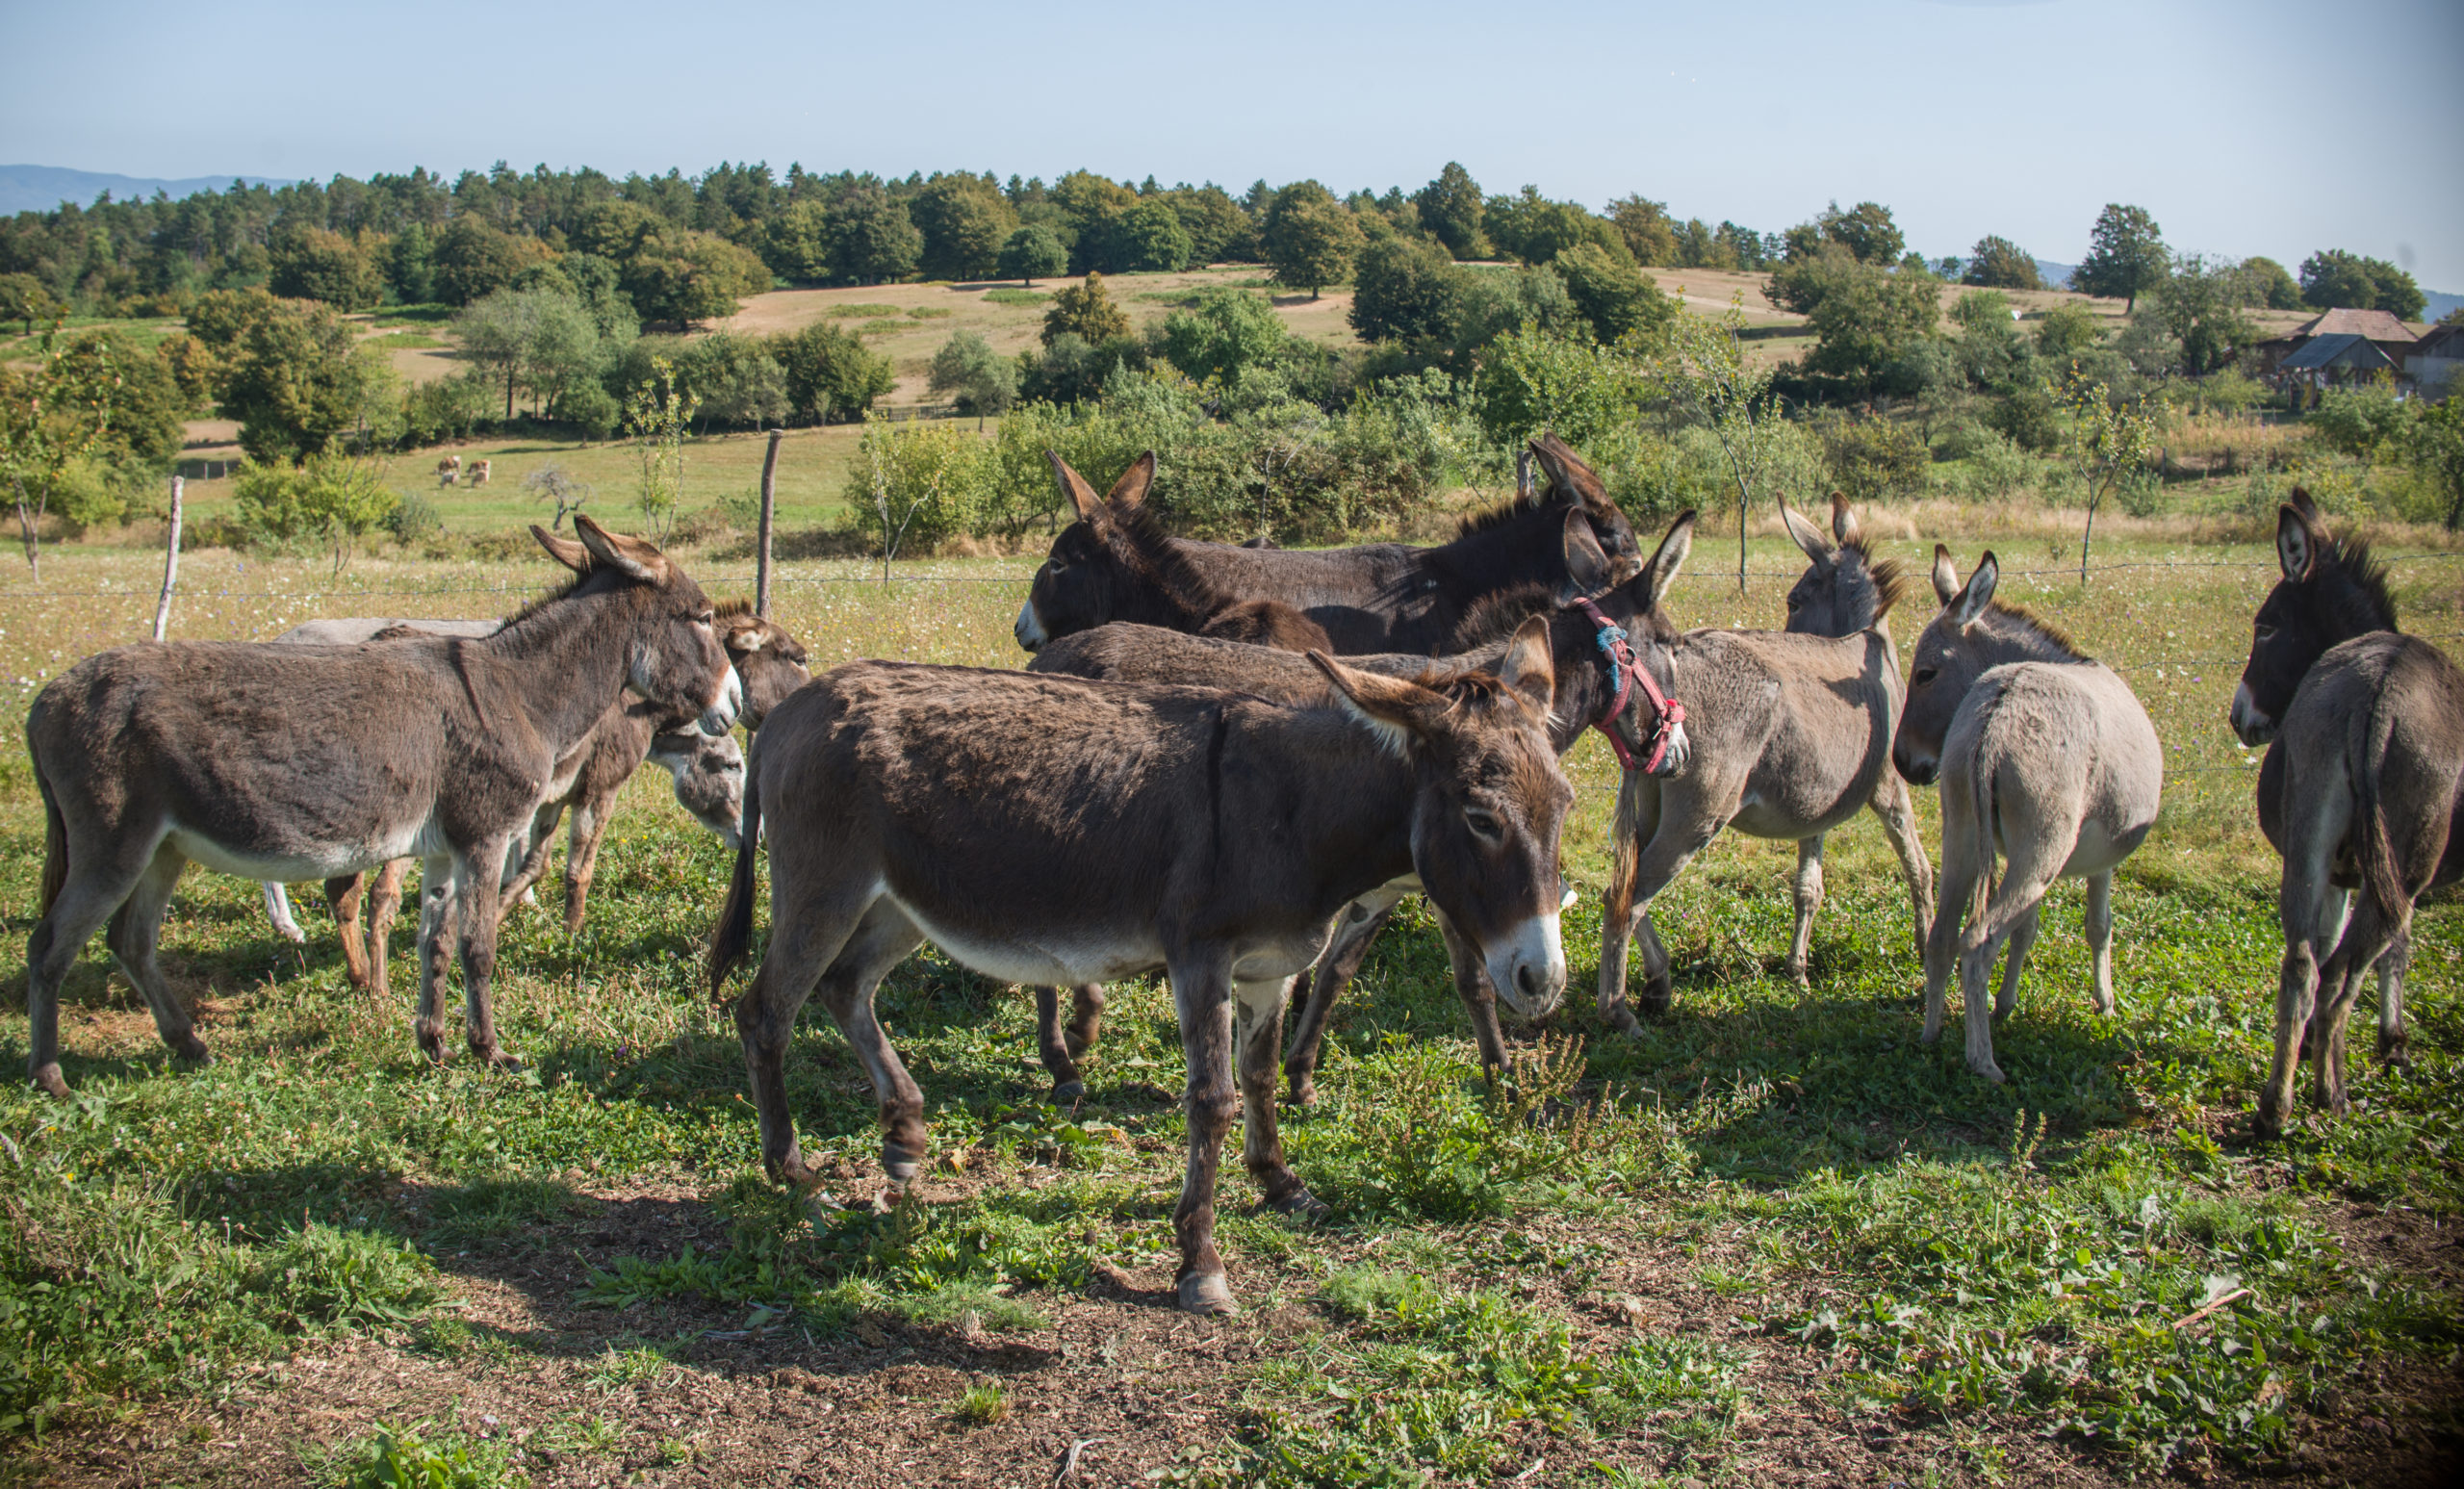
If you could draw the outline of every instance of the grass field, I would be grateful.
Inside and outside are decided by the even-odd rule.
[[[1178,1041],[1159,985],[1119,988],[1076,1114],[1043,1107],[1026,997],[922,954],[885,986],[882,1014],[926,1092],[936,1157],[917,1201],[879,1216],[874,1106],[827,1017],[809,1014],[788,1066],[806,1153],[834,1177],[808,1209],[761,1184],[732,1020],[710,1009],[695,972],[727,861],[648,779],[629,790],[579,937],[524,911],[502,943],[497,1010],[520,1073],[423,1065],[406,1016],[348,989],[321,911],[301,949],[269,933],[251,885],[195,873],[171,911],[165,963],[221,1061],[176,1070],[97,945],[71,974],[63,1022],[73,1102],[0,1092],[0,1481],[56,1484],[362,1482],[463,1456],[466,1483],[1051,1484],[1076,1444],[1074,1483],[2089,1483],[2168,1471],[2197,1480],[2442,1481],[2458,1450],[2460,909],[2441,897],[2422,911],[2408,993],[2419,1065],[2399,1075],[2356,1065],[2354,1115],[2261,1147],[2246,1140],[2274,988],[2273,860],[2251,826],[2250,763],[2222,724],[2271,556],[2259,546],[2186,545],[2122,523],[2084,593],[2037,531],[1997,533],[2008,595],[2061,621],[2140,690],[2169,749],[2165,816],[2116,889],[2118,1015],[2089,1010],[2076,886],[2056,892],[2019,1011],[1996,1038],[2010,1085],[1988,1088],[1917,1036],[1919,973],[1893,860],[1870,822],[1834,833],[1810,995],[1782,979],[1793,847],[1724,837],[1660,903],[1678,970],[1678,1010],[1630,1041],[1602,1036],[1589,1008],[1615,766],[1595,739],[1572,755],[1570,1004],[1531,1044],[1515,1100],[1487,1097],[1425,914],[1399,915],[1331,1028],[1321,1105],[1286,1125],[1296,1167],[1334,1214],[1314,1227],[1253,1215],[1237,1163],[1223,1181],[1224,1244],[1243,1315],[1201,1323],[1172,1313],[1169,1212],[1180,1175]],[[884,586],[854,564],[787,564],[777,612],[825,664],[862,655],[1015,666],[1009,629],[1032,561],[936,561]],[[546,564],[321,563],[192,556],[173,633],[256,638],[317,613],[474,614],[509,607],[549,580]],[[136,551],[66,548],[47,556],[41,589],[0,570],[0,690],[22,709],[41,681],[150,620],[156,561]],[[1744,597],[1709,540],[1672,603],[1681,624],[1776,626],[1796,551],[1758,536]],[[31,929],[42,826],[22,755],[0,760],[0,930]],[[2462,632],[2455,556],[2396,563],[2409,629]],[[0,1010],[0,1070],[24,1057],[21,971]],[[746,588],[739,559],[686,555],[714,594]],[[1914,562],[1935,534],[1874,513]]]

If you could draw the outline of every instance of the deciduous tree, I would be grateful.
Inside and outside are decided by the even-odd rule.
[[[1164,321],[1163,354],[1173,367],[1195,380],[1213,379],[1225,387],[1237,387],[1251,371],[1274,366],[1292,337],[1270,304],[1255,295],[1226,286],[1202,291],[1195,308],[1175,311]]]
[[[1615,223],[1636,264],[1644,266],[1677,266],[1680,262],[1680,247],[1673,219],[1669,216],[1664,203],[1653,201],[1634,193],[1610,201],[1606,215]]]
[[[962,410],[978,414],[980,429],[987,416],[1004,413],[1017,398],[1018,371],[1014,360],[995,353],[980,334],[964,330],[954,333],[937,352],[930,366],[929,388],[936,395],[954,397]]]
[[[269,288],[279,295],[322,301],[346,312],[368,310],[381,302],[386,285],[385,264],[390,244],[383,236],[364,231],[355,238],[321,229],[313,228],[281,237],[268,249],[272,266]]]
[[[1131,325],[1126,313],[1111,298],[1101,274],[1090,272],[1080,284],[1058,291],[1044,321],[1040,339],[1048,347],[1059,335],[1075,334],[1092,346],[1128,334]]]
[[[1357,263],[1353,300],[1348,317],[1355,332],[1368,342],[1421,341],[1445,337],[1453,329],[1459,279],[1467,270],[1457,270],[1443,248],[1427,241],[1394,235],[1365,247]]]
[[[1311,180],[1290,185],[1276,193],[1266,213],[1261,231],[1262,246],[1277,279],[1288,286],[1308,288],[1314,300],[1324,285],[1348,279],[1364,239],[1354,215],[1319,183]]]
[[[913,272],[923,250],[923,240],[906,207],[878,183],[864,180],[850,187],[826,212],[828,261],[834,277],[858,284],[876,284],[904,279]]]
[[[1657,334],[1680,308],[1632,264],[1619,260],[1596,243],[1579,243],[1560,252],[1550,266],[1564,279],[1569,295],[1601,342],[1613,345],[1630,337],[1648,337]]]
[[[1036,278],[1056,276],[1065,271],[1068,252],[1050,228],[1041,224],[1029,224],[1016,229],[1003,244],[996,270],[1005,278],[1018,278],[1023,285],[1031,286]]]
[[[2135,311],[2136,297],[2158,282],[2169,270],[2170,255],[2164,243],[2158,223],[2144,208],[2115,203],[2105,206],[2092,228],[2090,251],[2071,275],[2071,288],[2092,295],[2126,298],[2126,312]]]
[[[962,172],[934,177],[911,200],[908,210],[923,240],[919,265],[927,278],[972,281],[996,272],[1002,244],[1016,226],[1016,215],[989,177]]]
[[[1720,446],[1730,479],[1737,492],[1739,520],[1739,590],[1746,589],[1747,521],[1754,493],[1763,482],[1784,416],[1769,393],[1772,372],[1750,365],[1743,348],[1744,313],[1741,291],[1720,321],[1681,313],[1672,322],[1667,346],[1652,363],[1653,382],[1674,408],[1709,430]]]
[[[2413,276],[2389,262],[2328,248],[2306,258],[2298,270],[2304,299],[2310,307],[2323,310],[2341,307],[2382,310],[2401,321],[2419,320],[2426,301]]]
[[[1989,234],[1976,243],[1961,278],[1961,283],[1993,289],[2040,290],[2043,286],[2033,256],[2011,240]]]
[[[1412,198],[1422,224],[1456,260],[1485,257],[1488,247],[1483,229],[1485,200],[1477,183],[1459,163],[1450,162]]]

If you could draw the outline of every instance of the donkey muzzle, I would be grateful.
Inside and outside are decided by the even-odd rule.
[[[1036,613],[1032,599],[1023,603],[1014,627],[1014,635],[1022,649],[1030,653],[1038,652],[1050,637]]]
[[[1900,775],[1911,783],[1920,786],[1933,785],[1940,768],[1938,758],[1931,754],[1918,755],[1895,746],[1892,753],[1893,765]]]
[[[1496,938],[1485,951],[1486,969],[1497,992],[1519,1017],[1527,1021],[1544,1018],[1555,1011],[1561,1001],[1568,977],[1561,937],[1559,913],[1553,909],[1524,921]]]
[[[1690,760],[1690,737],[1684,720],[1677,720],[1663,725],[1659,762],[1647,773],[1657,778],[1675,777],[1682,773]]]
[[[713,736],[725,735],[731,731],[743,703],[743,686],[737,672],[732,665],[724,670],[721,683],[711,704],[701,715],[699,726],[704,733]]]
[[[2275,735],[2278,722],[2255,706],[2247,682],[2238,687],[2231,704],[2229,717],[2231,727],[2238,739],[2246,747],[2256,748],[2270,743]]]

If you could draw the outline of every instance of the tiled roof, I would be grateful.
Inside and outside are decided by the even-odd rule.
[[[2414,333],[2389,312],[2337,308],[2329,310],[2295,328],[2290,334],[2296,337],[2317,337],[2336,335],[2355,335],[2380,342],[2410,342],[2417,339]]]

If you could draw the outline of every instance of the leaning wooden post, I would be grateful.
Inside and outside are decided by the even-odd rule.
[[[153,627],[153,639],[158,642],[166,639],[170,606],[175,586],[180,553],[184,480],[175,474],[171,482],[166,570]]]
[[[756,616],[766,619],[770,612],[770,589],[774,519],[776,471],[783,429],[774,427],[769,433],[769,441],[762,470],[758,521]]]

